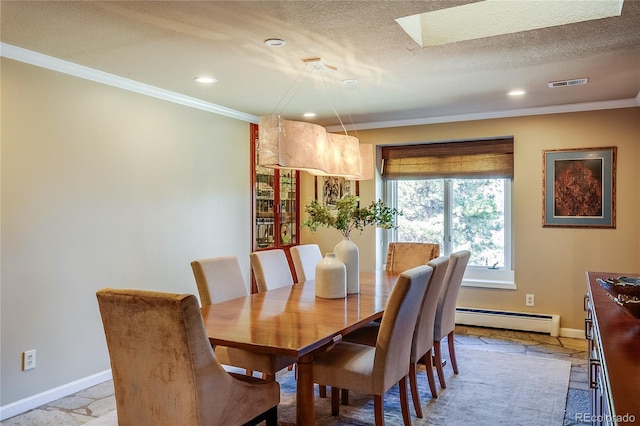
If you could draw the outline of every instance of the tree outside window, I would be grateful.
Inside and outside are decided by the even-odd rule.
[[[441,245],[441,254],[446,255],[459,250],[466,249],[471,250],[470,266],[489,268],[504,268],[507,264],[506,254],[505,233],[506,214],[505,207],[505,195],[506,179],[428,179],[424,180],[397,180],[397,206],[404,214],[398,218],[397,241],[437,242]]]

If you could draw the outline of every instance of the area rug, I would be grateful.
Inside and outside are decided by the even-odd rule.
[[[410,409],[413,425],[493,426],[498,425],[521,426],[559,426],[563,423],[571,366],[570,362],[547,358],[507,353],[482,351],[459,346],[456,350],[460,375],[454,375],[450,366],[445,367],[447,388],[439,391],[439,397],[432,400],[423,366],[419,371],[418,380],[424,418],[417,419],[410,399]],[[340,406],[340,416],[330,416],[330,398],[316,398],[316,425],[373,425],[373,400],[371,396],[350,392],[349,406]],[[281,403],[279,407],[279,423],[283,426],[295,425],[295,378],[289,373],[279,378],[281,385]],[[387,425],[403,425],[397,385],[385,395],[385,421]]]
[[[417,419],[410,399],[410,409],[413,425],[444,426],[561,426],[563,422],[571,367],[571,362],[554,359],[473,349],[469,346],[459,345],[456,349],[460,374],[454,375],[450,366],[445,366],[447,388],[439,391],[439,397],[434,400],[430,394],[423,366],[419,366],[418,381],[424,417]],[[373,425],[373,397],[350,391],[349,406],[340,406],[340,416],[330,416],[330,398],[315,398],[316,426],[346,425],[359,426]],[[277,376],[281,386],[281,402],[278,409],[280,426],[295,426],[295,390],[296,384],[293,372],[284,371]],[[392,426],[403,425],[397,385],[384,396],[385,424]],[[117,426],[117,413],[113,411],[89,423],[84,426]]]

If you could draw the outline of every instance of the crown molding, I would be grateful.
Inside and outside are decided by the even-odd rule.
[[[0,43],[0,56],[70,75],[168,101],[240,120],[258,124],[258,117],[222,106],[139,82],[73,63],[4,43]],[[327,126],[326,131],[361,130],[434,124],[539,115],[635,107],[640,106],[640,91],[635,98],[607,101],[528,108],[443,116],[429,117],[413,119],[374,122],[353,124],[343,126]]]
[[[415,119],[400,120],[353,124],[349,125],[345,124],[346,130],[364,130],[384,128],[414,126],[421,125],[493,119],[518,117],[538,115],[567,113],[611,109],[627,108],[640,106],[640,93],[634,98],[606,101],[539,107],[465,114],[419,118]],[[330,132],[344,130],[343,126],[329,126],[325,129]]]
[[[241,120],[256,123],[258,122],[258,117],[198,99],[125,78],[84,66],[32,51],[4,43],[0,43],[0,56],[81,78],[145,95],[190,107]]]

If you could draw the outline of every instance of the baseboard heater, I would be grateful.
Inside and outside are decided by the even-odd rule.
[[[559,336],[559,330],[560,316],[552,314],[541,314],[481,309],[458,307],[456,309],[456,323],[459,324],[517,330],[549,333],[550,335],[555,337]]]

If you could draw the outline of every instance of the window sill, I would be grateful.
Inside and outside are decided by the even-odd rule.
[[[514,281],[505,281],[501,280],[489,279],[479,279],[465,278],[462,283],[462,287],[483,288],[495,289],[510,290],[516,290],[517,287]]]

